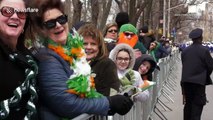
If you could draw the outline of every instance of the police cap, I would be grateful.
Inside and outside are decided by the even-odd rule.
[[[203,30],[199,28],[197,28],[193,30],[189,33],[189,38],[194,39],[198,38],[202,36]]]

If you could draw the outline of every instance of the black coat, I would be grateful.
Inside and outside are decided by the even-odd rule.
[[[112,88],[118,91],[119,91],[120,83],[120,81],[117,75],[117,69],[115,64],[111,59],[107,58],[104,58],[100,60],[95,60],[90,63],[93,73],[97,74],[96,75],[95,80],[95,86],[97,91],[102,94],[106,96],[109,96],[110,94],[110,88]]]
[[[148,50],[150,46],[151,42],[155,41],[154,40],[154,39],[150,37],[152,36],[146,36],[148,35],[142,36],[139,35],[139,41],[143,43],[145,48]]]
[[[17,62],[12,62],[14,61],[9,60],[9,54],[13,53],[11,49],[10,49],[1,42],[1,39],[0,41],[0,101],[2,101],[11,97],[14,95],[13,93],[16,88],[22,84],[25,79],[25,70],[26,66],[21,63]],[[24,94],[22,94],[22,98],[17,106],[10,108],[10,112],[9,116],[5,119],[3,120],[23,120],[23,119],[26,114],[28,110],[26,108],[27,101],[29,100],[30,96],[30,94],[26,93]],[[30,54],[30,53],[26,48],[21,50],[18,53],[23,55]]]
[[[213,69],[213,60],[208,49],[205,48],[205,47],[198,43],[193,43],[192,45],[184,49],[184,50],[181,55],[182,65],[182,76],[181,81],[182,83],[186,82],[189,83],[193,83],[197,84],[204,85],[212,84],[212,81],[210,77],[211,74]]]

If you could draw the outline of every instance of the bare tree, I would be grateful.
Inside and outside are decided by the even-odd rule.
[[[72,10],[72,6],[71,2],[73,1],[69,0],[66,0],[64,3],[65,9],[65,13],[68,14],[68,19],[69,21],[68,22],[69,26],[72,26],[72,20],[71,22],[73,15],[72,17],[73,13]]]
[[[82,13],[82,17],[83,21],[86,21],[87,16],[86,18],[87,13],[86,15],[86,11],[87,7],[86,9],[87,5],[86,7],[87,1],[88,0],[84,0],[83,3]]]
[[[74,7],[73,10],[72,24],[73,25],[74,25],[81,20],[81,16],[82,6],[83,3],[79,0],[72,0],[73,6]]]
[[[194,16],[193,14],[189,14],[188,12],[188,8],[185,6],[183,5],[181,6],[171,10],[171,28],[175,28],[177,32],[178,31],[179,31],[183,34],[179,35],[179,40],[178,38],[177,42],[181,42],[188,38],[188,36],[187,38],[189,32],[192,28],[193,26],[190,24],[194,22],[194,21],[198,21],[203,17],[202,15],[199,19],[195,12]],[[172,7],[177,6],[183,4],[184,4],[188,1],[186,0],[183,1],[179,2],[181,1],[172,0],[171,8]],[[194,5],[202,3],[205,0],[192,0],[187,4],[190,5]],[[196,24],[201,24],[199,23],[198,23]]]
[[[99,13],[99,4],[98,0],[91,0],[91,4],[92,14],[91,13],[92,22],[96,25],[97,25]]]
[[[147,5],[145,11],[144,9],[144,14],[143,19],[144,17],[143,25],[146,24],[144,25],[149,25],[152,19],[151,20],[152,16],[151,17],[152,13],[152,10],[153,6],[152,8],[153,4],[152,5],[153,1],[154,0],[149,0],[148,2],[147,0]]]
[[[121,12],[122,11],[128,12],[130,18],[130,22],[134,25],[136,25],[138,20],[140,16],[143,11],[143,10],[146,6],[147,5],[149,0],[124,0],[118,1],[120,0],[115,0],[115,1],[117,4]]]
[[[184,21],[186,19],[187,15],[184,14],[187,14],[188,10],[188,8],[183,5],[182,6],[172,9],[171,10],[171,25],[170,29],[171,28],[175,27],[177,30],[181,28],[182,26],[181,21]],[[181,5],[182,4],[186,4],[187,1],[185,0],[183,2],[179,2],[175,0],[172,0],[171,8],[177,6]]]
[[[101,18],[100,16],[99,28],[102,30],[104,27],[106,23],[107,19],[109,15],[112,4],[112,0],[103,0],[101,6],[102,4],[101,11],[101,15],[100,13]]]
[[[124,12],[123,8],[122,4],[123,6],[124,0],[123,1],[121,0],[122,1],[116,0],[115,1],[117,4],[120,11],[120,12]]]
[[[149,14],[147,16],[149,15],[150,16],[149,23],[148,25],[151,30],[153,30],[154,34],[155,32],[155,37],[157,40],[159,36],[158,35],[159,31],[160,31],[159,27],[160,23],[160,16],[163,12],[164,11],[160,11],[160,5],[159,0],[153,0],[153,2],[151,2],[156,4],[152,4],[152,6],[150,10],[151,11],[145,11],[146,14]],[[149,7],[146,8],[149,9]]]
[[[134,0],[130,0],[130,4],[129,2],[130,7],[129,14],[131,23],[134,25],[136,25],[137,22],[139,18],[145,7],[146,7],[150,0],[138,0],[137,1],[136,3],[132,2],[137,0]]]
[[[115,14],[114,15],[118,12],[128,12],[130,18],[130,22],[134,25],[140,27],[144,25],[147,25],[154,30],[158,31],[158,29],[163,27],[161,22],[160,21],[163,17],[163,5],[164,0],[114,0],[115,4],[117,5],[112,5],[113,1],[113,0],[66,0],[65,3],[65,7],[66,13],[69,13],[69,19],[73,21],[69,21],[69,25],[72,25],[82,20],[85,21],[90,21],[97,25],[99,29],[103,29],[109,17],[110,16],[114,16],[111,14]],[[169,28],[171,29],[174,27],[177,29],[181,29],[185,27],[190,20],[185,16],[178,16],[175,14],[186,14],[188,9],[183,6],[185,5],[181,6],[171,10],[171,23]],[[170,7],[178,6],[187,2],[189,2],[186,0],[171,0],[171,5]],[[191,0],[189,3],[190,5],[202,3],[205,0]],[[111,8],[113,7],[111,6],[116,6],[116,8]]]

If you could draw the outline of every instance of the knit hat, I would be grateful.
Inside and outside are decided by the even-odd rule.
[[[143,33],[148,33],[148,26],[144,26],[139,30],[142,30]]]
[[[137,29],[131,24],[125,24],[121,26],[119,33],[127,31],[132,32],[135,34],[137,34]]]
[[[123,24],[125,24],[129,23],[129,16],[127,12],[119,12],[116,16],[115,20],[118,26],[119,29]]]

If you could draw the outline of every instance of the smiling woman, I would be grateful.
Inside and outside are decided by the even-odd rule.
[[[60,9],[53,8],[55,9],[47,10],[45,11],[43,15],[43,22],[42,20],[43,25],[45,28],[43,29],[47,36],[49,36],[54,42],[58,42],[63,45],[66,43],[66,40],[69,32],[68,29],[67,17],[64,13],[60,11]]]
[[[59,0],[45,0],[38,5],[39,11],[36,15],[35,24],[39,27],[37,33],[40,39],[43,39],[45,43],[43,47],[38,49],[38,53],[36,53],[36,57],[38,60],[39,67],[38,82],[39,95],[41,104],[39,108],[40,120],[59,120],[65,118],[73,118],[81,114],[85,113],[89,114],[106,115],[109,113],[116,114],[114,113],[125,114],[130,110],[133,103],[129,98],[124,96],[120,95],[113,96],[113,100],[111,97],[106,97],[97,92],[94,88],[98,86],[94,81],[94,77],[99,76],[91,73],[91,69],[86,59],[86,53],[88,53],[92,56],[96,56],[98,52],[97,47],[98,43],[89,41],[84,43],[82,37],[75,31],[73,35],[70,34],[68,30],[67,16],[64,13],[64,8],[63,3]],[[84,52],[83,46],[87,44],[94,47],[94,49],[89,51]],[[119,99],[120,104],[115,104],[118,100]]]
[[[0,17],[1,22],[0,27],[1,35],[3,39],[2,39],[3,41],[9,43],[7,44],[13,48],[11,49],[16,49],[16,47],[17,41],[19,36],[23,30],[26,20],[26,14],[22,12],[15,12],[14,9],[25,9],[25,5],[23,1],[22,0],[9,1],[2,0],[4,1],[0,1],[1,3],[1,19]],[[6,39],[5,41],[5,38],[7,38],[9,37],[14,40],[9,41]],[[21,3],[20,1],[21,1],[23,2]],[[10,5],[11,4],[13,5]]]
[[[26,37],[25,37],[28,31],[27,28],[31,26],[31,24],[29,24],[30,16],[28,18],[27,15],[29,13],[20,12],[25,9],[29,5],[23,0],[0,0],[0,59],[0,101],[0,120],[19,120],[28,119],[35,120],[37,119],[36,112],[36,106],[35,104],[37,100],[37,95],[35,85],[36,87],[35,80],[37,72],[37,66],[29,50],[25,46],[24,44]]]
[[[132,88],[131,93],[129,96],[135,96],[132,98],[136,101],[140,101],[141,102],[145,101],[148,97],[149,96],[149,92],[147,90],[143,92],[140,92],[140,86],[144,85],[144,83],[138,71],[133,70],[133,67],[135,63],[135,58],[134,51],[129,45],[124,43],[119,43],[121,44],[116,45],[114,49],[110,52],[110,56],[109,56],[115,63],[117,67],[118,76],[122,86],[121,87],[122,92],[126,91]],[[138,95],[133,95],[133,94],[137,94]],[[129,91],[126,93],[130,93]]]
[[[108,58],[108,54],[106,48],[102,34],[100,30],[98,30],[94,24],[88,23],[80,28],[78,32],[79,32],[79,34],[83,36],[84,40],[84,45],[85,51],[87,55],[87,61],[89,61],[93,72],[96,74],[95,81],[97,91],[101,93],[106,96],[108,96],[111,94],[115,94],[112,92],[118,92],[120,84],[119,81],[117,74],[116,67],[114,63],[111,59]]]

